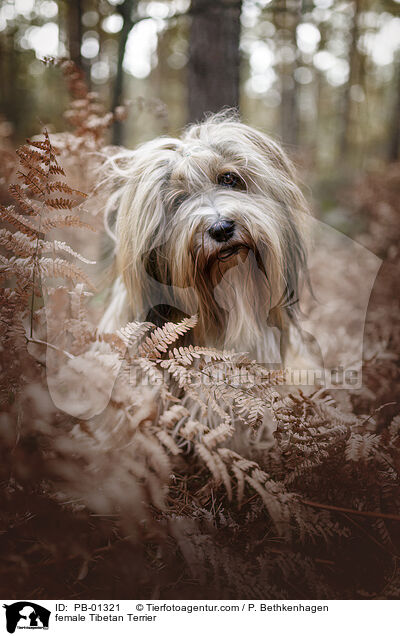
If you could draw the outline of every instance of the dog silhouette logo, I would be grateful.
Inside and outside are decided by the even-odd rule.
[[[48,629],[49,620],[51,612],[45,608],[39,605],[29,601],[21,601],[8,605],[4,604],[3,606],[6,611],[6,625],[8,633],[13,634],[17,628],[20,629]]]

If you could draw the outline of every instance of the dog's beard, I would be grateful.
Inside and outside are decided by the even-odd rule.
[[[225,260],[216,262],[211,280],[212,292],[222,324],[222,328],[219,334],[220,338],[220,346],[227,349],[233,348],[254,353],[268,350],[273,358],[269,362],[280,362],[280,352],[278,330],[272,331],[280,312],[272,305],[277,289],[268,278],[263,262],[256,248],[245,247],[241,245]]]
[[[186,314],[197,313],[199,320],[194,335],[196,343],[253,352],[261,348],[270,351],[274,362],[280,362],[279,342],[276,331],[282,328],[282,301],[285,295],[285,283],[283,275],[284,243],[278,226],[279,218],[267,217],[265,210],[255,209],[254,201],[248,201],[243,197],[243,204],[247,201],[247,214],[242,214],[231,205],[221,212],[222,204],[220,199],[218,210],[221,215],[235,222],[235,233],[229,240],[218,243],[210,238],[207,229],[214,218],[211,213],[210,207],[193,200],[177,213],[168,236],[168,231],[164,234],[168,240],[162,245],[154,248],[148,261],[147,273],[165,286],[165,293],[161,304],[163,308],[179,307]],[[251,218],[253,222],[247,228],[243,222]],[[233,195],[223,199],[232,205]],[[172,319],[173,312],[160,317]]]

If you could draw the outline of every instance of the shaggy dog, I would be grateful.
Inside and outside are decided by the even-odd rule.
[[[298,367],[306,346],[296,320],[301,282],[306,275],[306,203],[297,183],[293,167],[283,150],[275,141],[228,114],[219,114],[188,128],[181,139],[162,137],[143,144],[133,151],[123,150],[107,161],[112,177],[118,184],[109,202],[107,214],[117,209],[115,230],[107,230],[114,237],[117,274],[111,300],[100,326],[102,330],[113,331],[129,320],[150,320],[158,324],[196,313],[199,321],[192,335],[192,343],[247,352],[258,361],[275,366],[293,364]]]

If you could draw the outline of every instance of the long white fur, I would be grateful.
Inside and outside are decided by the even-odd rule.
[[[247,351],[262,362],[282,362],[298,337],[290,302],[297,300],[302,272],[306,267],[306,248],[305,219],[307,209],[292,166],[282,149],[276,142],[230,115],[222,114],[190,127],[180,139],[162,137],[144,144],[134,150],[123,150],[109,159],[106,165],[107,173],[115,185],[110,208],[117,208],[115,253],[117,273],[110,302],[99,327],[102,331],[113,331],[129,319],[143,320],[158,293],[163,302],[188,313],[199,313],[199,323],[194,333],[195,343]],[[235,221],[235,235],[226,243],[217,243],[208,233],[209,227],[220,218]],[[218,176],[228,172],[237,173],[246,185],[245,190],[230,190],[218,184]],[[220,260],[217,255],[230,246],[238,250],[229,258]]]

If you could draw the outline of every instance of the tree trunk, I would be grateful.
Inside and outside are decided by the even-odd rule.
[[[70,59],[80,68],[82,68],[81,46],[82,42],[82,0],[71,0],[66,2],[67,18],[68,43]]]
[[[119,38],[117,67],[113,91],[112,107],[113,109],[122,104],[124,92],[124,77],[123,64],[126,46],[129,34],[135,23],[133,19],[132,14],[137,4],[137,0],[126,0],[121,4],[116,6],[117,11],[120,13],[123,19],[123,24]],[[123,141],[123,122],[119,121],[113,121],[112,143],[115,145],[122,145]]]
[[[240,27],[240,19],[242,0],[192,0],[190,12],[192,16],[189,45],[188,81],[189,97],[188,103],[189,109],[188,118],[190,122],[201,120],[207,112],[218,112],[224,107],[239,107],[239,74],[240,58],[239,49]]]
[[[280,111],[281,115],[281,137],[283,142],[287,145],[296,146],[298,142],[299,124],[298,96],[297,93],[297,84],[293,76],[293,72],[288,71],[282,75],[281,80],[282,84],[281,95],[281,107]]]
[[[358,55],[357,46],[359,34],[359,29],[358,24],[361,5],[361,0],[354,0],[354,13],[351,34],[351,40],[349,54],[349,76],[345,86],[343,97],[342,112],[342,120],[340,140],[340,146],[339,150],[341,159],[345,161],[349,146],[349,135],[351,119],[351,88],[356,81],[358,70]]]
[[[399,160],[400,156],[400,60],[399,60],[396,71],[395,88],[396,93],[394,97],[393,113],[389,127],[388,159],[393,162]]]
[[[298,86],[294,76],[294,72],[297,67],[297,54],[293,62],[283,63],[281,69],[281,98],[280,121],[280,129],[282,141],[286,144],[296,146],[298,142],[299,124]],[[281,25],[283,29],[287,34],[287,44],[297,51],[296,32],[301,19],[301,12],[302,0],[284,0],[283,5],[283,13],[281,17]]]

